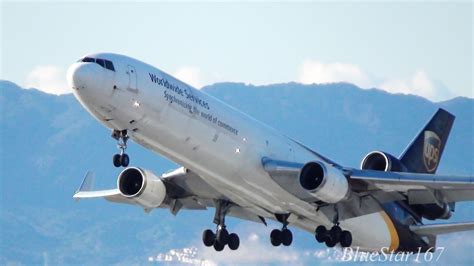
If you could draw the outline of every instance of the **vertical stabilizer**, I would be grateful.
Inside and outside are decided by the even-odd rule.
[[[426,125],[408,146],[400,157],[400,160],[409,172],[420,173],[427,173],[434,174],[437,169],[454,121],[455,116],[445,110],[440,108]]]

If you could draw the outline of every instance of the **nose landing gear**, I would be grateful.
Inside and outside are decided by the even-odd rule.
[[[127,142],[129,138],[128,133],[127,135],[127,130],[113,130],[112,137],[117,140],[117,147],[119,148],[120,152],[119,154],[115,154],[113,157],[113,164],[116,168],[121,166],[126,167],[128,166],[130,161],[129,157],[125,152],[125,151],[127,147]]]

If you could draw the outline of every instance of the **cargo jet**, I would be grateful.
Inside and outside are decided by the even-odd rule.
[[[268,219],[280,222],[282,226],[273,230],[268,238],[273,246],[289,246],[294,241],[290,227],[297,227],[314,235],[317,242],[324,243],[329,247],[356,247],[364,251],[419,252],[432,252],[436,246],[437,235],[474,229],[474,222],[423,224],[425,220],[450,219],[457,201],[474,201],[474,181],[472,176],[435,175],[455,117],[444,109],[439,109],[399,157],[380,151],[372,151],[363,158],[359,169],[343,166],[217,99],[193,87],[150,65],[126,56],[108,53],[98,53],[85,56],[69,67],[67,80],[80,104],[101,123],[112,131],[112,137],[117,140],[119,152],[113,156],[113,166],[124,168],[118,176],[116,189],[97,191],[92,190],[93,173],[88,172],[74,196],[77,200],[87,198],[103,198],[112,202],[136,205],[148,212],[156,208],[168,208],[174,216],[182,209],[193,210],[216,209],[213,221],[216,225],[215,230],[206,229],[202,235],[203,244],[221,252],[227,245],[230,250],[238,249],[240,242],[238,235],[227,230],[225,218],[231,216],[267,225]],[[139,167],[129,167],[130,158],[126,151],[129,138],[144,147],[164,156],[182,166],[174,171],[160,175]]]

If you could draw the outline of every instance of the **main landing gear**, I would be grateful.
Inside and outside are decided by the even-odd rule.
[[[325,242],[328,247],[333,247],[338,243],[340,243],[342,247],[349,247],[352,243],[352,236],[350,232],[345,230],[342,230],[338,224],[336,224],[329,230],[328,231],[325,227],[321,225],[316,228],[315,233],[315,237],[318,242],[321,243]]]
[[[222,251],[226,245],[232,250],[237,250],[240,244],[240,239],[236,233],[229,233],[226,228],[225,223],[225,217],[230,207],[230,203],[226,201],[222,201],[218,200],[220,201],[216,201],[216,210],[215,214],[214,221],[217,225],[216,231],[215,233],[209,229],[205,230],[202,235],[203,244],[208,247],[213,246],[216,251]]]
[[[283,225],[281,230],[279,229],[275,229],[271,231],[270,238],[271,244],[274,246],[279,246],[282,244],[285,246],[290,246],[292,242],[293,238],[292,233],[287,227],[288,223],[287,220],[289,216],[289,214],[277,214],[276,217],[278,221],[282,222]]]
[[[113,157],[113,164],[116,168],[121,166],[126,167],[128,166],[130,161],[129,157],[125,152],[125,151],[127,147],[127,141],[129,138],[128,133],[127,135],[127,130],[113,130],[112,137],[117,140],[117,147],[119,148],[120,152],[119,154],[115,154]]]

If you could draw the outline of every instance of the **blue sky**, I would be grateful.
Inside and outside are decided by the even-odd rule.
[[[198,87],[220,81],[234,81],[257,84],[264,84],[294,81],[309,83],[348,81],[364,88],[379,87],[391,92],[412,93],[437,101],[461,95],[473,98],[472,73],[472,2],[440,3],[366,2],[328,3],[322,2],[276,3],[267,2],[255,3],[238,2],[234,3],[179,3],[151,2],[128,3],[109,1],[99,3],[91,2],[44,2],[34,3],[2,1],[1,6],[1,78],[10,80],[27,87],[37,87],[48,92],[57,94],[69,92],[64,78],[67,66],[84,54],[99,51],[108,51],[126,54],[144,60]]]

